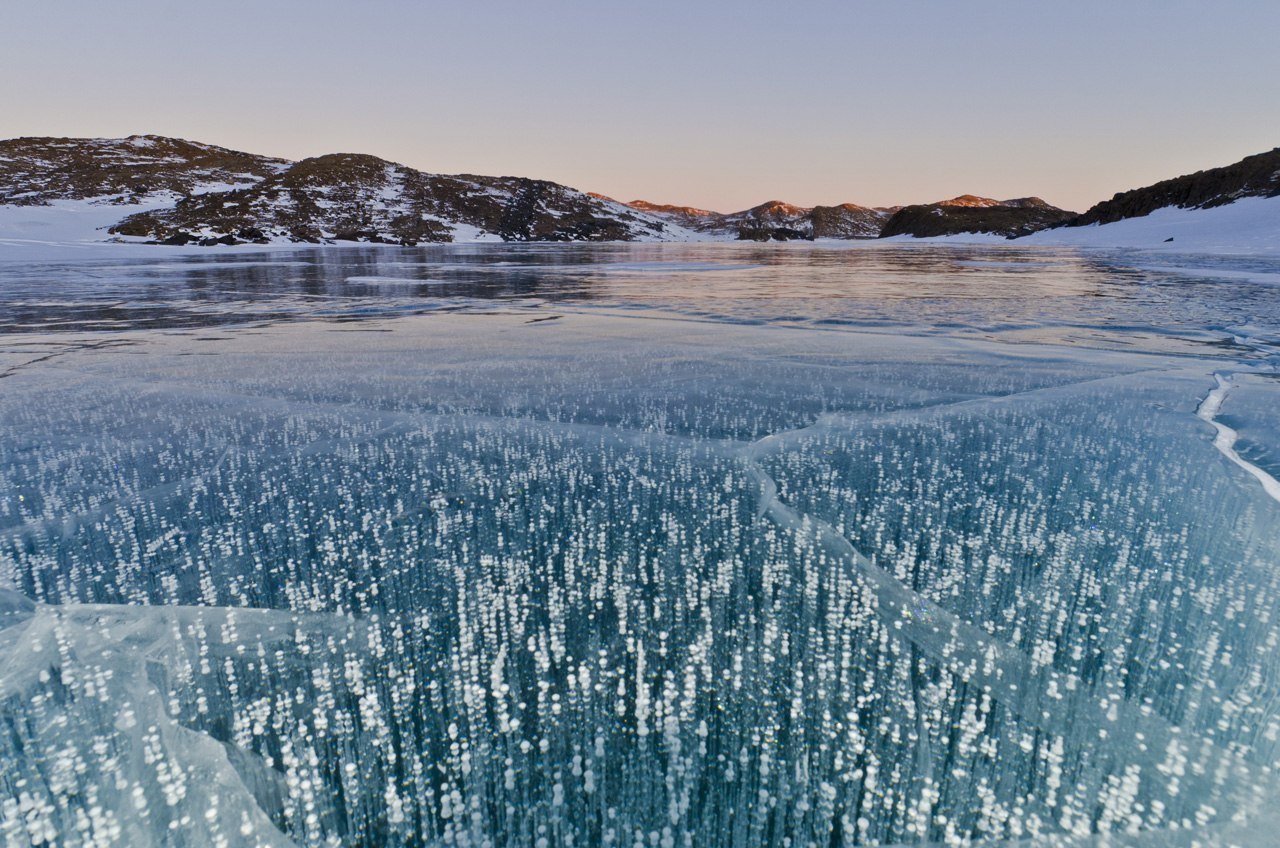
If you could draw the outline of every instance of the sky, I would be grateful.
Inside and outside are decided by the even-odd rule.
[[[881,0],[877,2],[597,0],[584,1],[266,0],[187,3],[170,0],[0,0],[0,138],[31,135],[114,137],[153,132],[296,159],[335,151],[370,153],[427,171],[539,177],[608,195],[734,211],[774,198],[803,205],[851,202],[869,205],[920,203],[968,193],[1004,198],[1034,195],[1078,211],[1115,193],[1280,146],[1280,3],[1275,0],[1044,2],[1037,0]]]

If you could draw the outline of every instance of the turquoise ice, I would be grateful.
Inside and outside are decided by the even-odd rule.
[[[1280,292],[1271,283],[1143,264],[1141,256],[1000,248],[697,245],[351,251],[0,266],[0,842],[104,845],[1268,845],[1280,806],[1280,506],[1265,483],[1280,474]]]

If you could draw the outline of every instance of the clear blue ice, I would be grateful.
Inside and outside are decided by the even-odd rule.
[[[328,250],[0,264],[0,842],[6,845],[435,846],[1273,845],[1280,816],[1280,504],[1266,483],[1280,476],[1280,262],[1062,251],[1053,249],[893,246],[617,245]]]

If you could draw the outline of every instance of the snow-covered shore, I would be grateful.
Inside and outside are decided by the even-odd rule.
[[[896,236],[883,241],[914,243],[971,244],[1004,244],[1020,246],[1041,246],[1137,249],[1179,253],[1280,255],[1280,197],[1246,197],[1227,205],[1204,209],[1171,207],[1159,209],[1145,216],[1126,219],[1108,224],[1047,229],[1016,239],[1008,239],[995,234],[973,233],[923,238]]]
[[[899,236],[883,239],[841,241],[821,240],[822,245],[843,244],[862,247],[898,244],[986,244],[1117,249],[1224,255],[1280,255],[1280,197],[1247,197],[1227,205],[1205,209],[1162,208],[1146,216],[1100,225],[1049,229],[1013,240],[995,234],[972,233],[922,238]],[[193,253],[304,249],[313,245],[285,241],[268,244],[204,247],[157,246],[138,239],[109,239],[106,230],[125,214],[167,206],[173,199],[157,197],[154,202],[123,207],[98,201],[63,200],[42,206],[0,206],[0,261],[59,261],[79,258],[125,257],[153,255],[157,251]],[[460,224],[455,229],[455,244],[490,242],[498,237]],[[672,241],[724,241],[724,235],[701,233],[672,226]],[[370,247],[364,242],[340,242],[322,247]]]
[[[1227,205],[1203,209],[1161,208],[1144,217],[1130,218],[1107,224],[1046,230],[1015,240],[1019,244],[1096,247],[1135,248],[1176,252],[1221,253],[1280,253],[1280,197],[1245,197]]]

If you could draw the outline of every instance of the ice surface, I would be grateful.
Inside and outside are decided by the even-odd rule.
[[[891,248],[877,250],[707,247],[297,253],[260,264],[60,264],[9,269],[0,286],[10,310],[0,363],[0,843],[75,845],[1270,845],[1280,807],[1280,503],[1215,441],[1227,426],[1239,461],[1274,475],[1279,448],[1275,286],[1145,268],[1131,257],[1082,257],[1059,251]]]

